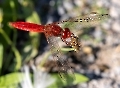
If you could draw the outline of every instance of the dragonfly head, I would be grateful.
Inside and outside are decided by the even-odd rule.
[[[77,52],[80,50],[81,46],[81,41],[80,43],[79,38],[72,33],[70,38],[70,42],[68,44],[75,49],[73,50]],[[67,42],[67,39],[66,40]]]
[[[78,52],[80,50],[81,46],[81,41],[80,43],[79,38],[72,33],[71,34],[70,30],[67,28],[66,27],[62,34],[61,38],[63,42],[64,42],[69,46],[73,47],[76,52]]]

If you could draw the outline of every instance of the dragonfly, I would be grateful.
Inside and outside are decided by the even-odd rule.
[[[68,59],[62,56],[64,56],[61,51],[60,46],[59,48],[58,42],[56,38],[59,37],[60,37],[62,41],[66,43],[66,45],[67,45],[74,48],[74,51],[80,51],[82,45],[78,37],[71,31],[72,29],[77,31],[78,29],[79,31],[82,25],[86,26],[90,26],[98,24],[103,20],[109,17],[109,15],[107,14],[99,14],[95,12],[92,12],[92,13],[82,16],[73,17],[73,18],[66,20],[58,22],[54,22],[50,24],[43,25],[27,22],[10,22],[10,25],[15,28],[26,31],[35,32],[44,33],[48,42],[48,43],[50,47],[50,49],[52,53],[52,55],[55,61],[58,68],[58,72],[60,77],[65,80],[67,80],[68,77],[71,77],[74,81],[75,79],[75,75],[73,70],[69,64],[68,60],[66,60]],[[61,26],[61,24],[64,24],[64,27]]]

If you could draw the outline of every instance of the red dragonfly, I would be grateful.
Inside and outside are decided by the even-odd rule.
[[[58,71],[61,78],[66,79],[68,75],[69,76],[74,79],[75,79],[75,76],[73,71],[69,65],[69,64],[66,58],[64,58],[62,54],[59,46],[57,42],[56,37],[61,37],[61,40],[67,44],[69,46],[73,47],[75,51],[79,51],[81,47],[81,42],[80,42],[78,37],[73,34],[70,30],[74,29],[75,30],[80,29],[80,26],[85,25],[83,26],[91,25],[95,25],[109,16],[108,14],[98,14],[94,12],[89,14],[88,15],[75,17],[76,18],[71,18],[71,19],[59,22],[51,23],[52,24],[40,25],[36,24],[27,22],[10,22],[10,25],[14,27],[15,28],[20,29],[26,31],[37,32],[44,33],[48,42],[50,46],[51,51],[54,59],[57,63],[57,66],[59,70]],[[65,24],[64,27],[61,27],[60,24]]]

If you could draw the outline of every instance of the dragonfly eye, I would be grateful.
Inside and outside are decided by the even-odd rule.
[[[64,42],[69,46],[73,47],[75,51],[79,51],[81,47],[81,42],[80,44],[79,38],[72,33],[71,32],[71,36],[67,38],[63,39],[65,38],[62,38],[63,42]]]

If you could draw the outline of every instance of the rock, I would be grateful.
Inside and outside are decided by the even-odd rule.
[[[120,34],[120,22],[116,22],[118,21],[114,22],[113,26],[112,24],[112,28],[115,32],[119,32]]]

